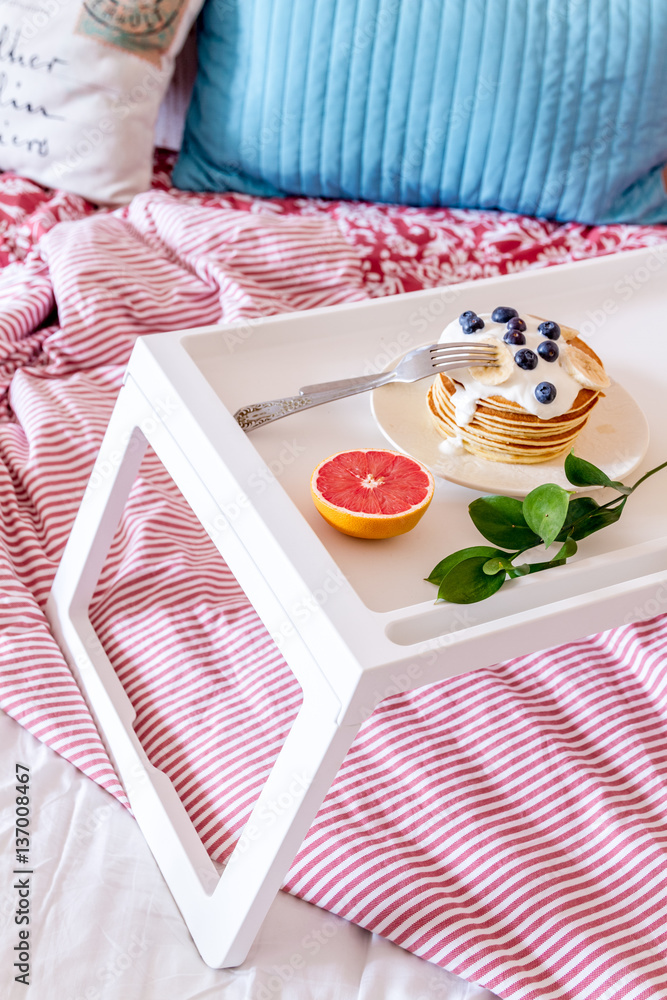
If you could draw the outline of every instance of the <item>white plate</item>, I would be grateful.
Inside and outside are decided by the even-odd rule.
[[[486,493],[502,494],[521,498],[543,483],[552,482],[573,490],[564,473],[564,460],[567,452],[557,459],[535,465],[521,465],[491,462],[467,453],[448,454],[446,440],[439,434],[432,421],[427,403],[428,379],[413,383],[392,383],[374,390],[371,396],[371,409],[382,433],[396,449],[413,457],[428,467],[435,475],[455,483]],[[574,443],[575,454],[602,469],[612,480],[622,480],[639,466],[648,448],[649,428],[646,418],[632,396],[615,381],[595,406],[587,424]]]

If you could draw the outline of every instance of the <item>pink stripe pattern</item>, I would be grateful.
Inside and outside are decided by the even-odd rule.
[[[647,605],[637,623],[384,701],[361,730],[288,875],[286,890],[388,937],[404,948],[486,986],[508,1000],[643,1000],[666,997],[667,728],[666,618]],[[17,204],[4,244],[7,265],[0,275],[0,577],[0,706],[124,803],[125,798],[81,693],[48,630],[42,610],[136,338],[143,334],[323,306],[664,242],[661,227],[569,227],[499,214],[178,193],[168,190],[167,164],[159,163],[155,188],[121,211],[105,213],[10,177],[0,181]],[[137,712],[136,731],[153,763],[170,776],[212,857],[227,858],[300,705],[301,691],[253,608],[155,455],[147,453],[92,600],[91,618]]]

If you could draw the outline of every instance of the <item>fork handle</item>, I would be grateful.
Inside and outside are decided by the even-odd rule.
[[[394,380],[394,372],[373,375],[341,380],[304,387],[300,390],[299,395],[281,398],[248,405],[237,410],[234,417],[244,431],[249,431],[301,410],[313,407],[375,388]]]

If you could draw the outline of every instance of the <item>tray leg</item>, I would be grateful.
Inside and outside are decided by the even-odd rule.
[[[205,961],[215,968],[235,966],[243,962],[258,930],[360,726],[339,726],[335,720],[335,705],[314,704],[314,699],[305,699],[285,742],[207,907],[181,907],[191,932]]]
[[[135,712],[89,620],[88,609],[106,557],[148,443],[140,427],[155,427],[155,413],[131,380],[122,388],[47,601],[46,612],[54,635],[73,670],[95,718],[140,827],[204,960],[214,968],[230,967],[243,962],[255,936],[326,793],[360,726],[338,724],[339,702],[314,669],[299,712],[223,873],[219,877],[169,778],[150,763],[132,727]],[[177,448],[167,437],[157,453]],[[177,464],[181,456],[164,454]],[[159,445],[150,433],[151,444]]]

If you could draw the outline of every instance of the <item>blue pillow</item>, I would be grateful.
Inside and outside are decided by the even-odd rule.
[[[489,208],[585,223],[667,221],[667,198],[661,172],[667,160],[667,3],[663,0],[206,0],[199,29],[199,69],[173,183],[186,190],[233,191],[270,196],[289,194],[434,206]]]

